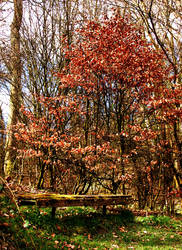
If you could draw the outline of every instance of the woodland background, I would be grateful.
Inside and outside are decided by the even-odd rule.
[[[182,114],[181,105],[182,89],[181,85],[182,69],[182,4],[180,0],[160,0],[134,1],[120,0],[116,1],[102,0],[16,0],[12,2],[0,1],[1,32],[0,49],[0,92],[9,94],[9,112],[7,122],[0,108],[0,173],[10,184],[13,189],[22,190],[45,189],[65,194],[108,193],[132,194],[136,201],[136,206],[141,209],[147,208],[165,210],[172,213],[178,206],[182,192]]]

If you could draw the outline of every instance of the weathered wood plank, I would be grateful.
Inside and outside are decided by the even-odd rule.
[[[121,195],[119,194],[115,195],[109,194],[91,195],[63,195],[52,193],[37,193],[39,194],[31,193],[22,193],[24,194],[19,194],[18,193],[17,198],[22,199],[38,199],[40,198],[45,199],[49,198],[50,199],[69,199],[67,200],[74,199],[86,199],[84,198],[91,199],[101,199],[99,198],[107,199],[125,197],[131,197],[131,195]]]
[[[60,207],[79,206],[94,206],[113,205],[125,205],[129,203],[130,202],[128,198],[124,197],[114,198],[113,197],[107,198],[90,198],[92,197],[87,198],[83,197],[85,198],[80,197],[82,198],[72,199],[45,199],[37,199],[37,205],[40,207]]]
[[[22,205],[26,203],[31,202],[35,201],[38,206],[41,207],[58,207],[77,206],[95,206],[112,205],[116,205],[123,204],[123,205],[127,204],[131,202],[131,196],[129,195],[70,195],[50,194],[36,194],[29,193],[25,194],[21,194],[17,196],[18,202],[19,200],[20,205]]]

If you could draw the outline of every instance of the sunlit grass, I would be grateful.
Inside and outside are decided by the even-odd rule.
[[[109,213],[104,217],[101,212],[89,207],[83,208],[83,207],[60,209],[56,212],[56,218],[51,218],[51,209],[39,209],[35,207],[21,207],[21,212],[25,222],[22,221],[21,216],[17,215],[16,208],[5,199],[1,201],[2,214],[0,224],[5,226],[2,231],[2,235],[0,240],[5,239],[8,241],[2,244],[6,245],[7,244],[15,248],[11,249],[36,249],[50,249],[167,249],[182,249],[182,220],[165,216],[158,216],[138,217],[134,218],[133,214],[127,210],[126,211],[122,210],[117,213]]]

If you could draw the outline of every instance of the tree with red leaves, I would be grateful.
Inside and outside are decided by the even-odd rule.
[[[162,96],[168,80],[170,69],[165,62],[165,58],[162,52],[156,50],[143,38],[142,31],[131,24],[129,19],[123,19],[117,14],[110,18],[106,18],[102,21],[90,21],[81,29],[77,31],[76,38],[73,44],[68,46],[63,38],[65,45],[64,52],[67,63],[64,69],[55,75],[60,79],[59,90],[59,95],[55,97],[39,97],[43,115],[37,118],[32,112],[22,108],[23,113],[28,119],[28,124],[18,124],[16,128],[16,138],[24,146],[18,150],[23,159],[35,158],[40,168],[40,176],[37,187],[42,187],[45,170],[49,168],[51,179],[51,186],[65,193],[76,193],[83,194],[93,187],[95,192],[99,192],[99,185],[112,193],[120,192],[127,193],[126,188],[132,180],[139,181],[143,175],[149,193],[151,182],[150,176],[151,170],[150,165],[155,165],[155,159],[146,159],[142,151],[149,151],[158,135],[158,129],[154,126],[149,126],[153,118],[158,115],[154,106]],[[142,164],[139,170],[136,166],[140,160]]]

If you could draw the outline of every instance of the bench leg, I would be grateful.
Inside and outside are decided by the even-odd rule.
[[[52,218],[55,218],[56,207],[52,207],[52,213],[51,211]]]
[[[106,215],[106,205],[103,205],[103,215]]]

